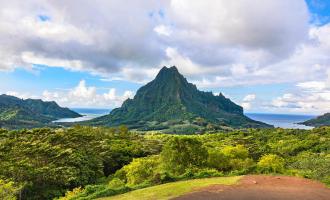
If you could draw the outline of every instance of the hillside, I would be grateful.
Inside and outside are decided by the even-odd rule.
[[[319,116],[318,117],[301,123],[302,124],[308,126],[318,127],[325,126],[330,126],[330,113],[326,113],[326,114]]]
[[[28,99],[24,100],[16,97],[3,94],[4,95],[0,95],[0,127],[5,128],[13,129],[22,128],[29,128],[45,126],[45,125],[54,120],[62,118],[69,118],[80,117],[81,115],[67,108],[63,108],[59,106],[56,102],[45,102],[41,100],[37,99]]]
[[[215,97],[212,92],[207,92],[199,91],[196,86],[190,83],[180,74],[175,66],[170,68],[163,67],[158,74],[155,79],[139,89],[133,99],[129,99],[124,102],[120,108],[115,109],[108,115],[97,118],[86,123],[90,125],[102,125],[111,126],[125,124],[132,128],[137,128],[151,130],[167,129],[174,126],[187,130],[191,129],[195,131],[201,127],[211,127],[222,126],[238,128],[257,127],[272,127],[262,122],[255,121],[247,117],[243,113],[243,108],[225,97],[221,93]]]

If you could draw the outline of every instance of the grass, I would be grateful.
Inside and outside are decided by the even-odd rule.
[[[236,184],[241,177],[237,176],[235,177],[222,177],[212,178],[198,179],[183,181],[179,181],[177,182],[164,184],[146,188],[137,190],[123,194],[105,198],[101,198],[98,200],[155,200],[153,199],[164,200],[174,198],[190,192],[197,189],[208,186],[216,184],[231,185]]]

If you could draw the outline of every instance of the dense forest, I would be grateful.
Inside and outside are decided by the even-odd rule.
[[[153,185],[180,180],[199,178],[263,173],[270,174],[282,174],[312,178],[330,185],[330,128],[324,127],[311,130],[269,129],[249,129],[198,135],[178,135],[162,134],[155,132],[131,132],[124,126],[113,128],[75,126],[71,128],[45,128],[26,130],[16,130],[10,131],[0,128],[0,199],[93,199],[100,197],[109,196]]]

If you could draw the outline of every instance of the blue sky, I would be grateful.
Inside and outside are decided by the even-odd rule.
[[[2,3],[0,21],[0,57],[3,62],[0,66],[0,92],[25,98],[38,98],[57,101],[60,105],[69,107],[108,108],[118,107],[127,98],[132,98],[139,87],[152,80],[162,66],[176,65],[181,73],[202,90],[217,93],[221,92],[238,104],[242,105],[246,112],[258,112],[319,114],[330,111],[330,35],[330,1],[324,0],[270,0],[263,2],[257,0],[230,2],[222,0],[216,2],[211,0],[191,2],[187,0],[167,0],[146,2],[136,1],[126,4],[121,1],[101,1],[92,5],[89,1],[65,1],[47,2],[36,0],[29,0],[23,3],[17,0]]]

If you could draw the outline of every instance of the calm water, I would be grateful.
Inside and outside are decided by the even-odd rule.
[[[300,115],[280,114],[268,114],[250,113],[249,113],[244,114],[252,119],[276,126],[275,127],[285,128],[304,129],[312,129],[313,127],[297,124],[297,123],[305,121],[316,117],[317,116],[309,115]]]
[[[101,109],[83,108],[72,108],[70,109],[84,116],[76,118],[65,118],[54,121],[55,122],[76,122],[89,120],[103,115],[109,114],[111,110],[109,109]]]
[[[275,127],[287,128],[304,129],[312,129],[313,127],[298,124],[296,123],[303,122],[316,117],[312,115],[300,115],[280,114],[248,113],[244,114],[252,119],[276,126]],[[55,122],[76,122],[88,120],[104,115],[108,114],[112,110],[110,109],[103,109],[81,108],[70,108],[73,110],[77,112],[82,115],[84,115],[82,117],[74,118],[65,118],[54,121]]]

